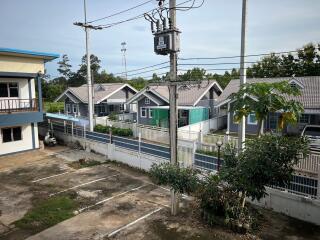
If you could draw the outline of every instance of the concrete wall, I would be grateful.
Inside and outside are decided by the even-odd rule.
[[[2,141],[2,132],[0,128],[0,156],[3,155],[17,152],[29,150],[33,149],[32,134],[32,128],[31,123],[29,124],[20,125],[22,128],[22,139],[23,140],[4,143]],[[38,128],[36,122],[34,125],[34,134],[35,148],[39,148],[38,132]]]
[[[9,56],[0,56],[0,71],[7,72],[17,72],[32,73],[36,73],[40,71],[44,74],[44,63],[43,59],[25,57]]]
[[[55,132],[55,136],[58,140],[62,140],[66,143],[78,141],[87,151],[93,151],[103,155],[108,159],[113,160],[127,164],[130,166],[143,169],[147,171],[150,169],[153,163],[157,164],[169,161],[164,159],[145,154],[140,154],[137,152],[135,152],[121,148],[116,147],[112,144],[105,144],[79,138],[66,135],[60,132]],[[40,130],[40,135],[44,135],[47,130],[41,127]]]
[[[260,206],[273,210],[304,221],[311,222],[315,224],[320,225],[320,200],[312,199],[297,195],[288,193],[271,188],[267,188],[268,196],[260,200],[259,202],[255,201],[253,203]]]
[[[182,127],[179,128],[179,130],[188,132],[196,132],[204,134],[208,134],[209,133],[211,129],[216,130],[223,128],[226,125],[225,116],[220,116],[222,117],[218,117],[214,118],[204,121],[189,125]]]

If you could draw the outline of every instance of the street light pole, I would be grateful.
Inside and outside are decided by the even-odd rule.
[[[245,84],[246,84],[246,71],[245,67],[246,39],[246,32],[247,12],[247,0],[243,0],[242,7],[242,15],[241,36],[241,43],[240,64],[240,87]],[[243,116],[240,121],[239,125],[238,134],[238,150],[240,151],[244,149],[245,136],[246,132],[246,120],[245,116]]]

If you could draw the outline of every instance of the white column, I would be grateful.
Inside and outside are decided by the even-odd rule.
[[[228,134],[230,134],[230,124],[231,118],[230,114],[231,116],[230,109],[230,103],[228,103],[227,106],[227,130],[226,134],[230,135]]]

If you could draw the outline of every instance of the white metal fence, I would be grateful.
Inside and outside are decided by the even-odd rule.
[[[295,169],[299,172],[303,172],[311,174],[318,174],[318,173],[320,170],[320,155],[315,153],[312,153],[312,152],[305,158],[300,160],[300,161],[295,167]]]

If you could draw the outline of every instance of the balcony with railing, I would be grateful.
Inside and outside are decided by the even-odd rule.
[[[8,99],[0,99],[0,114],[6,114],[18,112],[37,112],[38,110],[38,100],[34,98],[35,99],[18,99],[20,98],[14,99],[10,99],[6,98]]]

